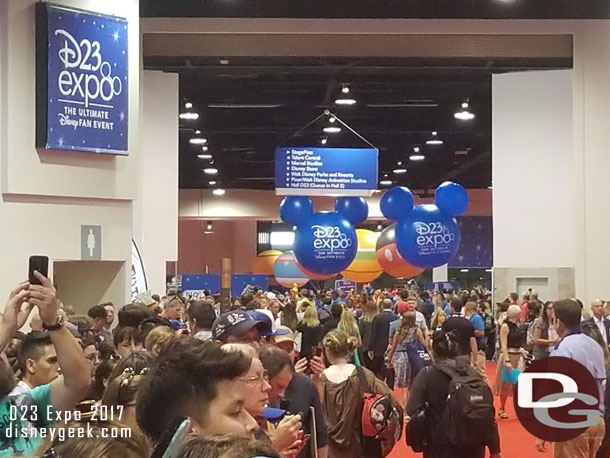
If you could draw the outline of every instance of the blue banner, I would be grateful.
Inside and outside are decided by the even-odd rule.
[[[255,274],[252,275],[248,274],[237,274],[232,276],[231,287],[231,293],[233,297],[240,297],[242,293],[247,286],[252,287],[256,286],[260,289],[264,291],[269,291],[269,275]]]
[[[128,25],[125,19],[68,8],[39,3],[37,22],[37,145],[41,148],[119,154],[128,154]]]
[[[312,148],[278,147],[276,153],[275,185],[277,195],[349,195],[368,196],[378,188],[378,150],[371,148]]]
[[[212,294],[216,294],[220,292],[220,275],[216,274],[186,274],[181,276],[181,289],[184,294],[190,293],[194,299],[203,297],[202,293],[206,290],[210,291]]]

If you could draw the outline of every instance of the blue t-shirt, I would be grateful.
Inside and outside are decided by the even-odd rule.
[[[469,319],[475,330],[476,331],[485,331],[485,324],[483,319],[478,313],[474,313]],[[479,348],[484,347],[486,341],[486,337],[484,336],[482,337],[477,337],[477,343]]]
[[[36,433],[41,429],[53,425],[54,413],[51,401],[51,383],[34,388],[23,396],[15,397],[7,396],[0,401],[0,456],[33,456],[44,439]]]

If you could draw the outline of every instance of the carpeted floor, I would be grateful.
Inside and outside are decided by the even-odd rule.
[[[516,417],[511,399],[508,399],[506,408],[510,419],[504,420],[497,418],[499,427],[502,453],[504,458],[534,458],[538,457],[543,458],[548,458],[552,457],[552,448],[551,444],[547,444],[547,453],[539,453],[536,449],[535,442],[535,438],[525,430]],[[389,458],[421,458],[423,454],[415,453],[405,444],[404,435],[389,456]],[[495,363],[488,363],[487,370],[492,387],[496,368]],[[498,403],[496,401],[496,411],[498,407]]]

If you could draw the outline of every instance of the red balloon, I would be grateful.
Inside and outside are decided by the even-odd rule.
[[[394,277],[399,278],[412,278],[422,273],[425,269],[411,265],[401,257],[397,250],[395,239],[395,231],[396,223],[384,229],[377,242],[376,249],[376,256],[377,260],[385,272]]]

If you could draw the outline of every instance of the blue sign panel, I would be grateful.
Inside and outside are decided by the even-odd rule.
[[[441,293],[445,291],[451,292],[455,292],[459,291],[459,287],[458,283],[454,282],[431,282],[429,285],[429,290],[436,293],[436,292]]]
[[[231,287],[231,292],[232,296],[236,297],[240,297],[247,287],[253,287],[257,286],[260,289],[264,291],[269,291],[269,279],[268,275],[256,274],[251,275],[249,274],[237,274],[232,276]]]
[[[192,298],[196,299],[203,297],[203,292],[207,290],[213,294],[220,293],[220,276],[216,274],[186,274],[181,276],[181,287],[183,294],[190,293]]]
[[[276,194],[281,195],[350,195],[367,196],[377,189],[378,183],[378,150],[371,148],[363,149],[341,148],[312,148],[280,147],[276,149],[275,165],[276,163],[275,176]]]
[[[41,148],[119,154],[128,154],[128,25],[126,19],[46,4],[39,2],[37,13],[37,146]]]

